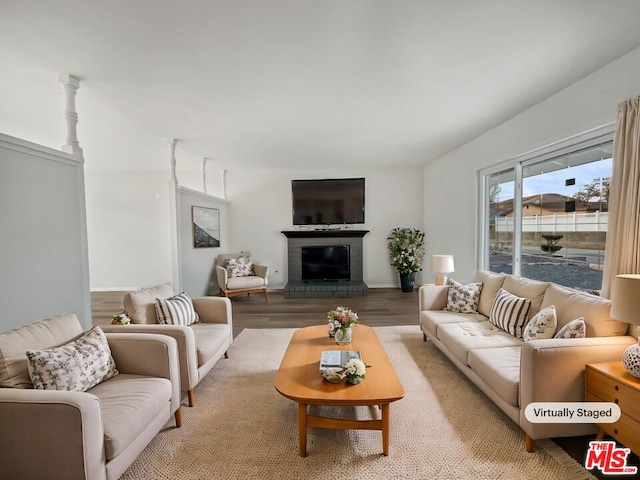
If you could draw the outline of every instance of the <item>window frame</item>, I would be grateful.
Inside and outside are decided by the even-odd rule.
[[[527,166],[573,153],[581,150],[612,141],[614,136],[615,122],[611,122],[606,124],[535,149],[489,167],[484,168],[477,171],[478,191],[477,232],[478,236],[476,258],[476,268],[480,270],[489,270],[490,261],[489,238],[490,213],[489,200],[489,179],[491,175],[510,169],[514,169],[514,230],[513,234],[512,275],[521,277],[522,239],[522,193],[523,169]]]

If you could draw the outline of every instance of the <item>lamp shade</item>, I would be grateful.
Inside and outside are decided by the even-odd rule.
[[[449,273],[454,272],[454,259],[452,255],[433,255],[432,260],[432,271],[439,273]]]
[[[640,325],[640,274],[627,274],[623,275],[617,275],[614,282],[611,297],[612,304],[610,314],[611,318],[626,323]]]

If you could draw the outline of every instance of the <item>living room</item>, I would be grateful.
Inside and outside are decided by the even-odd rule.
[[[269,288],[278,291],[287,284],[287,240],[281,231],[291,229],[291,181],[295,179],[364,177],[366,181],[366,213],[364,245],[364,277],[370,289],[399,287],[397,274],[389,264],[386,238],[394,227],[411,226],[425,231],[425,258],[444,253],[455,255],[455,279],[470,282],[479,266],[479,171],[598,130],[613,131],[618,103],[637,95],[640,78],[640,36],[637,32],[638,5],[621,1],[614,10],[605,2],[572,2],[558,12],[551,3],[535,8],[527,4],[509,5],[493,2],[482,8],[463,12],[432,2],[388,10],[379,2],[370,11],[360,2],[321,10],[285,2],[242,8],[216,2],[208,15],[167,5],[157,8],[145,2],[131,12],[122,3],[104,7],[10,1],[4,4],[0,31],[2,63],[12,68],[2,79],[0,133],[59,150],[65,139],[65,99],[57,75],[75,74],[80,80],[75,100],[78,117],[78,141],[83,150],[86,205],[86,272],[79,307],[82,326],[91,327],[88,292],[124,291],[167,282],[184,285],[194,297],[209,293],[210,281],[187,285],[176,266],[171,219],[171,139],[175,139],[176,177],[181,187],[213,195],[220,212],[220,248],[201,249],[199,263],[211,270],[216,254],[243,250],[270,267]],[[2,271],[2,331],[64,312],[51,310],[51,296],[42,295],[23,305],[25,286],[54,293],[59,289],[38,264],[29,263],[22,271]],[[193,70],[183,51],[203,45],[213,60],[206,71]],[[466,32],[464,48],[433,52],[435,46]],[[2,199],[13,210],[2,215],[14,220],[23,207],[11,198]],[[436,276],[427,266],[418,275],[418,283],[432,283]],[[432,72],[451,77],[451,90],[436,80]],[[20,246],[11,241],[14,250],[5,251],[8,257],[20,257]],[[48,182],[43,178],[23,186],[36,190]],[[384,37],[377,29],[386,20],[393,26]],[[186,91],[202,94],[203,109]],[[487,22],[485,28],[471,29],[477,23],[473,14]],[[422,32],[424,23],[434,30],[430,37]],[[218,92],[208,101],[208,83]],[[403,88],[416,93],[395,97]],[[420,44],[430,55],[422,61]],[[608,32],[601,25],[616,25]],[[167,28],[175,35],[160,35]]]

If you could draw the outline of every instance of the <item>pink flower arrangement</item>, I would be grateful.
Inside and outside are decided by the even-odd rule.
[[[333,330],[342,329],[347,329],[353,325],[358,323],[358,316],[355,312],[343,306],[339,306],[334,310],[329,311],[327,315],[329,321],[330,327],[333,327]]]

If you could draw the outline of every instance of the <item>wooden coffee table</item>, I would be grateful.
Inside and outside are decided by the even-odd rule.
[[[383,455],[389,455],[390,403],[403,398],[404,390],[388,357],[374,330],[367,326],[360,324],[353,329],[353,340],[350,345],[337,346],[333,338],[328,337],[326,325],[302,328],[294,333],[282,361],[274,382],[275,389],[284,396],[298,403],[298,421],[300,452],[301,457],[306,457],[306,444],[307,428],[353,429],[382,430]],[[321,351],[334,349],[360,351],[364,362],[369,365],[364,382],[353,386],[345,381],[339,384],[333,384],[324,380],[319,371],[319,363]],[[381,409],[381,420],[352,420],[323,417],[308,414],[308,405],[341,406],[359,406],[378,405]]]

